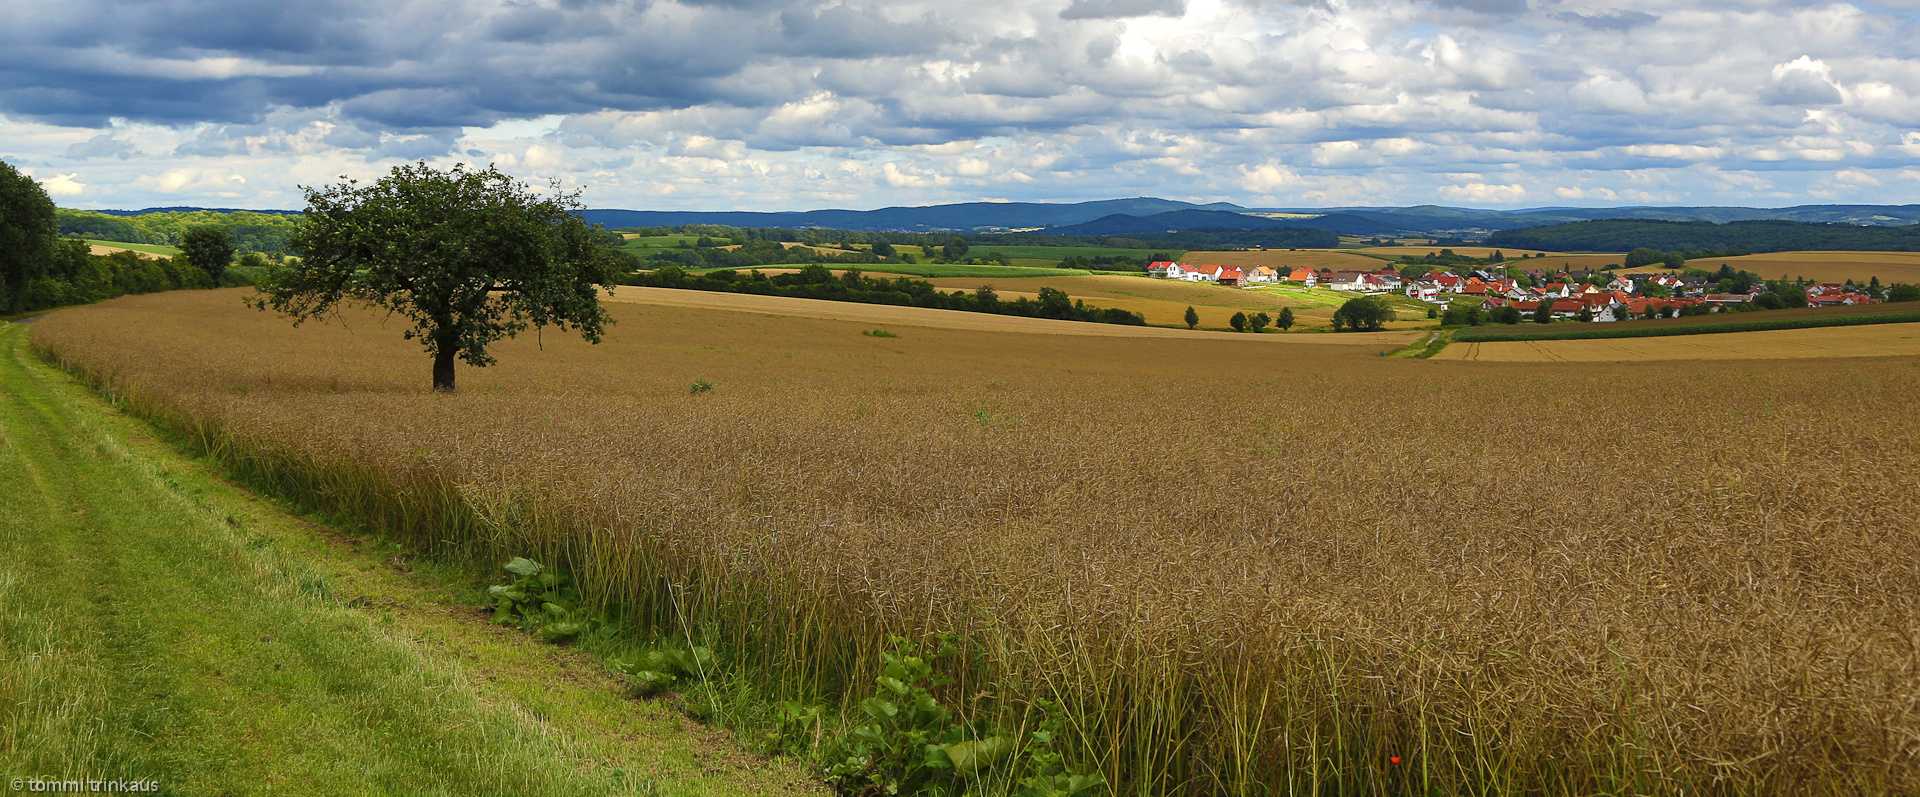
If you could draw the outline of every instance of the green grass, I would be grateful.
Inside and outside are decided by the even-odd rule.
[[[1126,256],[1145,264],[1156,254],[1166,255],[1177,261],[1188,252],[1181,250],[1164,250],[1061,246],[1008,246],[975,244],[968,249],[967,257],[986,257],[989,253],[998,252],[1010,258],[1045,260],[1057,262],[1071,257]],[[918,247],[895,246],[899,251],[918,254]]]
[[[1626,322],[1607,324],[1550,325],[1537,331],[1517,327],[1510,331],[1485,328],[1463,329],[1455,335],[1455,342],[1532,341],[1630,338],[1816,328],[1894,323],[1920,322],[1920,308],[1902,310],[1896,304],[1893,311],[1781,317],[1772,314],[1790,311],[1764,311],[1731,315],[1702,316],[1675,320],[1694,323]]]
[[[1307,300],[1316,305],[1336,308],[1355,298],[1361,298],[1362,294],[1319,288],[1299,288],[1295,283],[1293,287],[1266,287],[1249,289],[1281,293],[1293,298]],[[1427,308],[1434,306],[1398,293],[1386,293],[1375,296],[1384,300],[1395,310],[1398,319],[1424,319]]]
[[[172,794],[754,794],[809,790],[790,766],[715,773],[670,708],[624,699],[589,665],[555,666],[575,655],[481,623],[471,603],[383,565],[401,552],[376,546],[377,557],[347,549],[352,545],[236,487],[154,441],[156,430],[109,408],[28,352],[20,325],[0,326],[0,554],[0,778],[152,780]]]
[[[655,236],[627,239],[621,244],[620,249],[633,255],[642,257],[664,249],[680,248],[683,241],[689,246],[697,240],[699,236],[672,235],[668,236]]]
[[[88,244],[112,247],[165,256],[176,256],[182,253],[180,249],[172,246],[131,243],[92,239],[82,239]]]

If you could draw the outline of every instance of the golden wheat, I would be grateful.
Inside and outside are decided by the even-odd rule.
[[[34,325],[33,342],[141,409],[167,419],[238,471],[432,545],[560,562],[636,624],[697,629],[739,662],[767,674],[769,697],[857,693],[871,680],[885,634],[958,633],[972,644],[946,697],[967,714],[1017,719],[1040,696],[1064,701],[1087,760],[1127,793],[1855,793],[1920,790],[1920,569],[1913,565],[1920,518],[1920,359],[1898,358],[1617,365],[1403,361],[1342,348],[1203,339],[1108,338],[915,328],[892,340],[863,337],[859,322],[620,303],[605,345],[527,338],[499,347],[500,366],[465,372],[458,395],[431,395],[426,357],[373,314],[298,329],[241,307],[238,291],[137,296],[59,312]]]

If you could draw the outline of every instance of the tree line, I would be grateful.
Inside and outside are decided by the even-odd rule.
[[[989,285],[970,291],[942,292],[927,281],[903,277],[889,279],[869,278],[854,268],[837,275],[823,264],[811,263],[794,272],[771,275],[755,270],[744,273],[730,269],[692,274],[677,266],[668,265],[627,277],[624,283],[629,285],[805,298],[863,303],[934,308],[1027,317],[1140,326],[1146,325],[1143,315],[1115,308],[1098,308],[1073,299],[1059,289],[1043,286],[1034,301],[1023,297],[1010,301],[1002,300]]]
[[[180,246],[189,230],[205,227],[216,227],[225,230],[236,249],[243,252],[258,252],[271,255],[284,253],[288,237],[301,219],[297,214],[277,214],[242,211],[169,211],[123,216],[80,210],[57,208],[55,212],[60,236],[130,243]]]
[[[155,258],[128,251],[95,256],[86,242],[59,237],[60,218],[51,200],[39,183],[4,162],[0,162],[0,314],[16,314],[102,300],[124,295],[188,288],[209,288],[227,284],[244,284],[244,280],[226,272],[234,250],[224,230],[210,226],[185,230],[179,241],[186,253],[174,258]]]

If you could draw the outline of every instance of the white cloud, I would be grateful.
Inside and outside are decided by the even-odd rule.
[[[870,207],[1000,196],[1016,199],[1076,199],[1139,195],[1193,196],[1249,203],[1509,203],[1547,196],[1575,202],[1679,201],[1708,204],[1838,190],[1854,201],[1902,201],[1889,159],[1920,157],[1920,54],[1911,45],[1918,25],[1891,7],[1685,0],[1620,8],[1511,0],[1253,2],[1240,0],[980,0],[963,8],[927,0],[772,0],[664,3],[452,4],[415,0],[338,7],[206,0],[178,7],[77,0],[24,12],[1,34],[0,157],[56,174],[87,175],[73,201],[131,207],[222,199],[222,205],[297,205],[298,187],[345,173],[370,176],[404,160],[498,162],[527,178],[559,178],[603,206],[794,209],[816,202]]]
[[[1512,204],[1525,198],[1527,190],[1520,184],[1491,184],[1480,182],[1472,182],[1461,185],[1451,185],[1443,186],[1438,190],[1442,196],[1454,201],[1493,204]]]
[[[42,182],[41,185],[50,196],[58,196],[63,197],[78,196],[84,193],[87,187],[84,183],[77,180],[78,173],[70,173],[56,175]]]

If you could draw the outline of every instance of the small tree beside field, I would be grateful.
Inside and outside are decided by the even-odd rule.
[[[599,289],[612,287],[615,257],[582,219],[578,192],[543,198],[493,167],[474,172],[461,164],[442,172],[423,163],[399,166],[370,186],[351,181],[320,189],[306,188],[305,221],[289,239],[289,248],[300,256],[296,264],[270,267],[252,304],[292,318],[295,325],[336,311],[341,304],[357,304],[398,313],[414,323],[403,337],[419,340],[433,361],[432,384],[435,391],[453,391],[455,358],[477,368],[495,363],[487,346],[530,327],[574,328],[590,343],[598,343],[608,318],[599,301]]]

